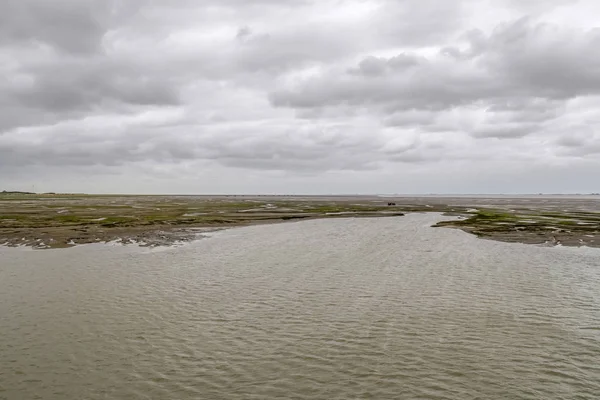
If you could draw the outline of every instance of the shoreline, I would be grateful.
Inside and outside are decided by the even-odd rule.
[[[180,225],[176,224],[165,225],[158,227],[154,226],[114,227],[103,229],[82,226],[70,227],[59,227],[29,228],[12,230],[9,235],[0,229],[0,246],[11,247],[30,247],[34,249],[53,249],[68,248],[84,244],[105,243],[135,244],[144,247],[170,246],[180,243],[188,242],[202,238],[202,234],[235,228],[263,225],[277,224],[322,219],[353,218],[387,218],[404,216],[403,212],[391,214],[365,214],[330,216],[323,215],[287,218],[269,218],[230,223],[221,225],[193,224]]]
[[[432,226],[458,229],[484,239],[513,243],[600,247],[600,201],[585,199],[539,199],[534,201],[530,198],[474,198],[326,197],[290,197],[264,198],[237,196],[229,197],[139,196],[47,195],[0,195],[0,245],[15,247],[28,246],[36,249],[65,248],[81,244],[114,242],[154,247],[192,241],[204,233],[228,228],[318,219],[341,218],[378,218],[402,216],[414,212],[432,212],[455,218],[451,220],[442,220]]]

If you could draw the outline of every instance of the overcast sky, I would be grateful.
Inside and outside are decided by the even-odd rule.
[[[600,3],[596,0],[320,0],[3,0],[0,4],[0,190],[69,191],[103,193],[535,193],[600,192]]]

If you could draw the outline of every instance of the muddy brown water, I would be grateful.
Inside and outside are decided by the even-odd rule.
[[[441,217],[431,214],[415,214],[397,218],[319,220],[233,229],[212,234],[210,238],[173,248],[150,249],[133,246],[88,245],[59,250],[0,249],[0,399],[501,399],[597,399],[600,392],[600,249],[555,247],[551,248],[480,240],[459,230],[429,227]]]

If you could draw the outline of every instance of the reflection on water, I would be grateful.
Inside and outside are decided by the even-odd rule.
[[[84,246],[66,250],[38,251],[0,249],[0,399],[433,399],[595,399],[600,391],[600,253],[599,249],[549,248],[482,241],[460,231],[428,228],[437,218],[433,215],[412,215],[402,218],[321,220],[229,230],[180,248],[153,250],[134,247]]]

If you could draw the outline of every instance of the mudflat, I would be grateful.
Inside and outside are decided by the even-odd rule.
[[[197,238],[205,232],[229,227],[320,218],[375,217],[399,217],[412,212],[438,212],[449,217],[433,226],[444,228],[457,228],[486,239],[535,244],[600,247],[600,196],[510,196],[448,197],[434,196],[390,197],[368,196],[170,196],[0,193],[0,244],[11,246],[29,246],[40,249],[66,247],[87,243],[106,242],[136,243],[148,246],[168,245]]]

